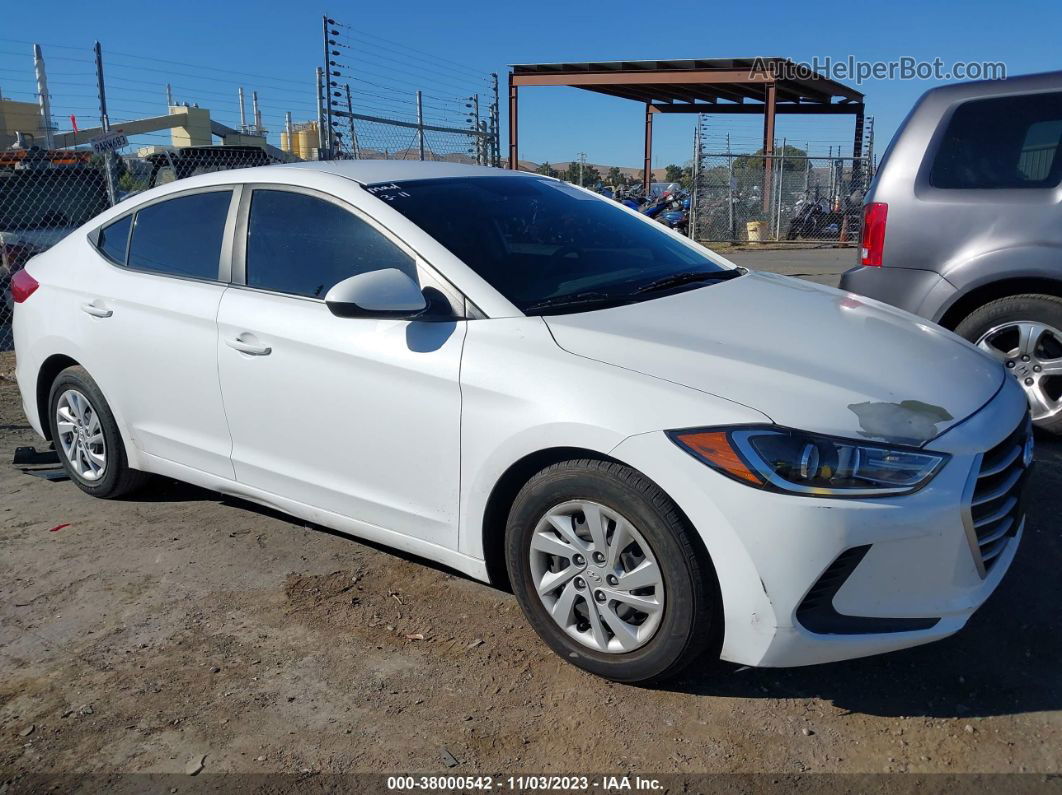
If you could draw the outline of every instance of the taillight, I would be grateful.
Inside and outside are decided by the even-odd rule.
[[[873,202],[864,205],[861,238],[861,264],[865,266],[882,266],[883,251],[885,236],[888,204],[880,202]]]
[[[19,270],[12,276],[10,284],[10,289],[12,297],[15,303],[22,303],[31,295],[36,291],[39,286],[39,282],[32,277],[26,270]]]

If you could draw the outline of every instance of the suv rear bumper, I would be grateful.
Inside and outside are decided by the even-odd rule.
[[[840,289],[875,299],[934,321],[939,321],[957,289],[936,272],[891,266],[883,267],[856,266],[842,274]]]

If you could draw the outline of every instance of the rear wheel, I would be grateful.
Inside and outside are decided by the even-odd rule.
[[[1062,433],[1062,299],[1048,295],[1027,294],[1002,298],[980,307],[958,325],[956,332],[1001,361],[1024,389],[1029,400],[1033,422],[1036,426],[1052,433]]]
[[[112,412],[95,382],[81,366],[63,369],[52,384],[49,401],[52,438],[61,463],[71,480],[86,493],[101,498],[116,498],[129,493],[143,485],[149,478],[148,474],[128,468],[124,446]]]
[[[506,534],[507,564],[514,591],[533,628],[559,656],[590,672],[616,681],[639,682],[673,676],[710,646],[720,630],[718,590],[712,566],[669,497],[643,475],[619,463],[583,459],[556,464],[536,474],[519,493],[511,510]]]

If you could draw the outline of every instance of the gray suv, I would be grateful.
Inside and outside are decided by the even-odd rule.
[[[930,319],[954,331],[1001,360],[1026,390],[1036,426],[1062,434],[1062,117],[1062,71],[995,81],[972,82],[932,89],[920,99],[894,137],[865,199],[860,265],[844,273],[840,288],[878,299]]]

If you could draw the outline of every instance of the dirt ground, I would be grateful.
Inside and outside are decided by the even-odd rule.
[[[37,443],[20,410],[12,352],[0,357],[0,660],[0,781],[15,784],[32,773],[189,772],[201,763],[204,772],[305,773],[393,772],[504,773],[883,772],[881,771],[1062,773],[1062,587],[1058,509],[1062,486],[1062,444],[1040,439],[1026,537],[1012,570],[991,600],[956,637],[919,649],[863,660],[801,669],[761,670],[706,663],[664,689],[604,683],[560,661],[532,634],[512,596],[433,566],[217,494],[163,480],[127,501],[91,500],[69,482],[47,482],[7,465],[15,446]]]

